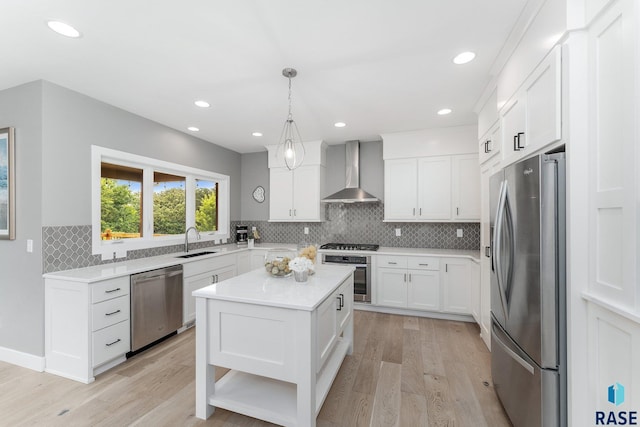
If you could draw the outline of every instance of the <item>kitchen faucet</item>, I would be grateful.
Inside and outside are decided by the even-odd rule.
[[[197,240],[201,240],[199,239],[201,238],[199,232],[195,226],[188,227],[185,233],[185,237],[184,250],[186,254],[188,251],[188,243],[189,245],[188,239],[189,231],[193,229],[196,232]]]

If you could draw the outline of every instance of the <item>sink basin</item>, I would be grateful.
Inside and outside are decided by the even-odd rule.
[[[175,256],[178,258],[189,258],[196,257],[204,255],[212,254],[217,253],[214,251],[201,251],[203,252],[192,253],[188,253],[183,255]]]

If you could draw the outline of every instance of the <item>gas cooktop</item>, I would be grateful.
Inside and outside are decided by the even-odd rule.
[[[367,244],[345,243],[328,243],[320,246],[320,249],[331,250],[336,250],[359,251],[376,251],[379,249],[379,245],[375,244]]]

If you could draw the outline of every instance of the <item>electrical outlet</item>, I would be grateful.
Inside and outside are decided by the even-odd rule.
[[[401,228],[396,228],[395,231],[395,236],[397,237],[401,237]]]
[[[309,229],[308,227],[304,227],[304,234],[307,235],[309,234]]]
[[[26,250],[28,253],[32,253],[33,251],[33,240],[31,239],[27,239],[26,244]]]
[[[458,238],[462,238],[463,236],[463,229],[457,229],[457,236]]]

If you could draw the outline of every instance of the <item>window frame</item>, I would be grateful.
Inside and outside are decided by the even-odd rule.
[[[186,205],[186,218],[185,229],[195,225],[195,200],[196,179],[213,181],[218,183],[218,190],[216,199],[218,214],[218,230],[200,232],[201,241],[210,241],[214,243],[224,243],[230,236],[230,177],[226,175],[151,158],[98,146],[91,145],[92,232],[92,254],[101,255],[103,259],[109,259],[126,256],[127,251],[132,250],[153,248],[184,243],[184,234],[153,237],[153,185],[154,171],[172,174],[185,177]],[[100,186],[101,172],[101,166],[102,162],[142,169],[143,173],[142,192],[142,237],[138,238],[114,240],[101,240],[101,190]]]

